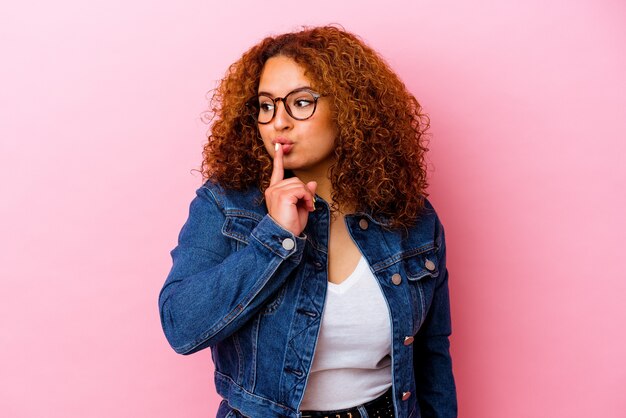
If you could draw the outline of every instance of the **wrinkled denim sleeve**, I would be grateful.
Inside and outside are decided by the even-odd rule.
[[[161,323],[167,340],[177,353],[190,354],[215,344],[229,336],[247,322],[263,306],[301,261],[306,239],[294,235],[280,226],[267,214],[252,231],[247,245],[238,251],[233,251],[233,242],[221,232],[226,217],[211,192],[204,186],[199,189],[190,205],[188,218],[180,232],[177,245],[171,252],[173,264],[159,295],[159,307]],[[284,240],[290,238],[296,246],[283,245]]]
[[[444,231],[441,222],[437,220],[438,231],[435,240],[438,246],[438,268],[439,274],[432,302],[426,318],[416,337],[414,345],[414,367],[416,380],[418,400],[422,418],[457,418],[457,408],[456,389],[452,369],[449,338],[451,330],[450,303],[448,285],[448,271],[446,267],[446,251]]]

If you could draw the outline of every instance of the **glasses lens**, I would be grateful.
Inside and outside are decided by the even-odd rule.
[[[272,99],[266,96],[258,96],[258,110],[257,119],[259,123],[268,123],[273,118],[274,112],[274,107],[275,105]]]
[[[306,91],[297,91],[289,94],[285,99],[286,103],[289,108],[293,117],[301,120],[306,119],[312,116],[315,110],[315,105],[316,105],[314,96],[310,92]]]

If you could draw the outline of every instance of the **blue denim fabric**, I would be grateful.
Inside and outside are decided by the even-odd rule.
[[[165,335],[176,353],[190,354],[210,346],[215,368],[216,391],[225,399],[220,405],[217,417],[300,418],[299,408],[312,362],[323,312],[327,286],[328,241],[330,213],[328,204],[319,197],[302,236],[295,236],[276,223],[267,213],[262,193],[257,189],[240,192],[226,190],[208,181],[198,191],[190,206],[189,216],[178,237],[178,244],[171,252],[173,265],[159,296],[160,317]],[[347,228],[378,281],[390,311],[392,334],[392,377],[395,410],[398,418],[439,417],[457,417],[456,393],[449,348],[451,328],[444,230],[429,201],[415,228],[392,231],[365,212],[345,216]],[[413,343],[404,339],[414,335]]]

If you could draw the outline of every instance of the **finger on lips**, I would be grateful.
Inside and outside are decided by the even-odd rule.
[[[275,153],[273,163],[273,169],[270,180],[270,186],[275,184],[283,180],[284,176],[283,162],[282,157],[283,157],[282,150],[282,145],[276,142],[275,147]]]
[[[299,179],[296,176],[288,179],[284,179],[283,152],[281,143],[275,143],[275,153],[273,163],[273,169],[270,180],[270,187],[283,190],[291,189],[296,190],[300,188],[301,192],[294,196],[305,201],[309,210],[314,212],[315,208],[315,195],[309,186],[311,182],[306,185]]]

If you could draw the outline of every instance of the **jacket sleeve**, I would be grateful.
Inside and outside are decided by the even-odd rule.
[[[190,354],[215,344],[229,336],[247,322],[266,303],[268,299],[284,282],[301,260],[306,239],[297,237],[276,223],[269,215],[265,216],[251,232],[248,245],[241,250],[233,252],[231,240],[220,232],[226,218],[212,193],[204,186],[198,189],[190,206],[188,219],[180,231],[177,245],[171,252],[173,264],[159,295],[159,307],[161,324],[168,342],[177,353]]]
[[[418,401],[422,418],[457,418],[457,408],[456,389],[452,369],[449,338],[451,330],[450,304],[448,286],[448,271],[446,267],[446,250],[443,226],[437,218],[437,233],[436,242],[438,246],[438,269],[439,273],[432,302],[424,322],[416,336],[414,344],[414,368]]]

